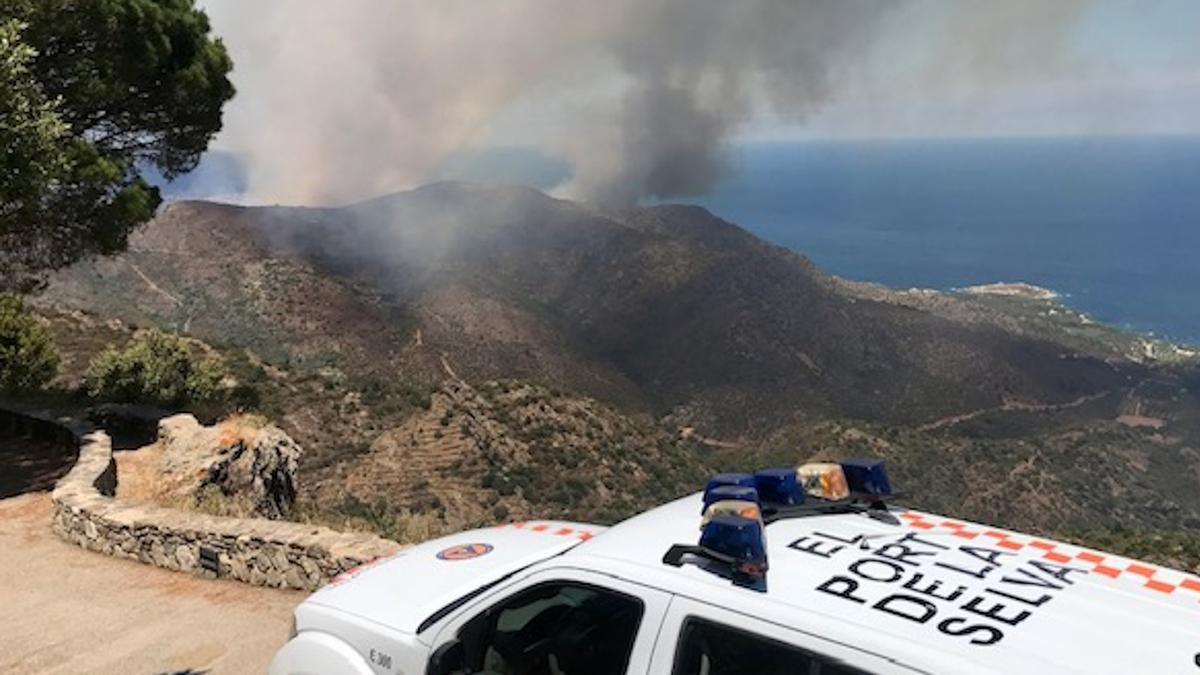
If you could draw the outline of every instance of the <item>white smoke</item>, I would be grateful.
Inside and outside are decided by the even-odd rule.
[[[919,0],[507,0],[498,3],[461,0],[208,0],[201,3],[233,55],[239,95],[228,108],[219,147],[236,152],[247,162],[250,201],[298,204],[335,204],[415,186],[456,150],[489,142],[497,119],[553,101],[556,112],[535,139],[544,149],[571,162],[574,178],[566,190],[574,197],[609,202],[704,192],[721,173],[723,144],[752,117],[767,111],[786,122],[804,118],[846,88],[876,86],[892,55],[879,53],[879,45],[894,44],[896,31],[920,31],[940,52],[903,77],[914,87],[968,87],[1049,73],[1057,57],[1059,36],[1088,4],[1082,0],[960,0],[954,3]]]

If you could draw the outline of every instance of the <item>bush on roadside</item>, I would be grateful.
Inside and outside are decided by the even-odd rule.
[[[194,352],[181,337],[156,330],[150,330],[138,335],[125,349],[119,350],[111,346],[96,356],[89,364],[85,377],[89,394],[97,399],[116,402],[161,405],[173,407],[210,402],[216,400],[222,392],[221,385],[225,375],[222,366],[216,359]]]
[[[17,392],[41,388],[55,376],[60,361],[50,331],[31,313],[27,310],[19,297],[9,294],[0,294],[0,391]]]

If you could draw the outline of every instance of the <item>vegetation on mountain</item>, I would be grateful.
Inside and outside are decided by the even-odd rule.
[[[25,288],[44,270],[59,268],[91,253],[110,253],[124,249],[129,231],[152,217],[160,202],[159,193],[141,177],[142,168],[153,165],[169,177],[192,169],[221,125],[221,107],[235,93],[227,76],[232,66],[221,42],[210,36],[207,18],[190,0],[113,0],[83,3],[72,0],[0,0],[0,119],[0,140],[5,148],[0,185],[0,287]]]
[[[21,299],[13,295],[0,293],[0,392],[21,392],[39,388],[47,384],[55,375],[60,362],[52,335],[38,317],[26,309]]]
[[[709,470],[697,454],[648,417],[626,415],[596,401],[524,382],[510,380],[481,382],[477,387],[450,381],[433,393],[430,408],[380,436],[366,452],[314,476],[317,485],[308,512],[380,530],[399,541],[510,520],[557,518],[610,523],[694,490]]]
[[[175,204],[133,237],[128,252],[58,272],[38,299],[73,365],[115,318],[127,325],[158,326],[201,338],[222,354],[243,409],[262,411],[304,446],[297,511],[313,521],[368,528],[405,540],[504,520],[553,517],[607,522],[700,487],[705,473],[857,455],[884,457],[907,505],[1052,536],[1098,538],[1114,532],[1181,532],[1200,527],[1200,370],[1188,354],[1070,315],[1048,300],[887,291],[825,276],[799,255],[767,244],[698,208],[666,206],[607,213],[526,190],[442,184],[344,209],[245,208],[201,203]]]
[[[1156,531],[1121,528],[1111,531],[1081,531],[1069,534],[1067,538],[1081,544],[1135,559],[1144,560],[1200,575],[1200,534],[1195,531],[1182,531],[1178,530]]]
[[[1095,418],[1055,419],[1051,413],[1035,413],[1024,420],[1008,419],[1009,430],[989,435],[968,429],[927,431],[848,420],[830,420],[781,431],[765,443],[740,450],[719,452],[713,461],[724,470],[744,470],[758,466],[785,466],[808,460],[866,456],[885,459],[903,505],[1003,527],[1061,537],[1077,532],[1104,532],[1124,529],[1169,530],[1200,527],[1200,494],[1193,486],[1200,469],[1200,452],[1194,439],[1166,437],[1151,429],[1139,429]]]
[[[204,354],[199,354],[181,338],[155,329],[150,329],[134,337],[130,344],[122,350],[111,346],[97,355],[89,363],[85,377],[89,393],[97,399],[121,403],[148,404],[179,407],[212,401],[222,393],[223,369],[218,360]]]
[[[998,326],[967,324],[928,312],[846,294],[802,257],[764,242],[699,208],[662,206],[607,214],[527,190],[442,184],[343,209],[244,208],[196,203],[176,204],[137,236],[128,254],[58,274],[46,299],[144,325],[156,325],[249,349],[274,364],[352,372],[401,372],[405,379],[433,386],[452,374],[469,382],[511,378],[539,382],[701,429],[709,436],[755,438],[795,421],[841,415],[908,425],[1003,403],[1006,399],[1063,402],[1125,384],[1127,364],[1076,353],[1047,339],[1016,336]]]

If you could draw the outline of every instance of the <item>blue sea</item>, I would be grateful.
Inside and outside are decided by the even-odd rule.
[[[1023,281],[1058,291],[1068,304],[1098,320],[1177,341],[1200,343],[1200,138],[1180,137],[1124,138],[1074,137],[1037,139],[837,141],[742,144],[729,152],[730,174],[711,194],[691,200],[769,240],[807,255],[822,268],[841,276],[893,286],[947,289],[999,281]]]

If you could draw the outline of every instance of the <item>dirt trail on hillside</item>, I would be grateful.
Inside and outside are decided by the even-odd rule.
[[[917,427],[919,431],[930,431],[953,425],[976,418],[989,413],[1005,411],[1036,412],[1055,412],[1078,407],[1090,402],[1100,399],[1111,394],[1111,389],[1083,396],[1070,401],[1061,403],[1042,403],[1007,400],[1000,406],[977,410],[967,413],[945,417]]]
[[[301,592],[264,589],[233,582],[207,580],[89,552],[61,540],[50,530],[51,504],[47,493],[35,493],[0,501],[0,673],[117,673],[123,675],[190,672],[209,675],[264,672],[275,650],[286,641],[292,608],[305,597]]]

